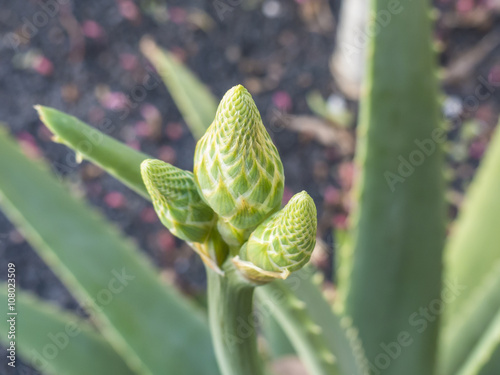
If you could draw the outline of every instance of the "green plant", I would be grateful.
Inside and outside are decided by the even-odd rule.
[[[338,254],[338,293],[334,307],[321,293],[322,278],[307,263],[315,243],[316,219],[315,205],[305,191],[296,195],[284,208],[280,207],[284,178],[281,162],[249,93],[239,85],[227,92],[216,113],[216,99],[196,79],[194,75],[147,39],[141,46],[162,76],[195,135],[200,136],[195,155],[194,173],[184,171],[127,147],[71,116],[47,107],[37,107],[42,119],[59,141],[72,148],[84,158],[97,164],[151,202],[161,220],[171,232],[191,245],[207,265],[209,324],[198,309],[168,285],[160,282],[153,266],[97,214],[69,194],[39,163],[27,159],[7,136],[0,133],[0,204],[40,254],[89,312],[92,324],[19,292],[17,310],[26,322],[18,327],[19,353],[45,372],[61,374],[191,374],[256,375],[270,372],[257,345],[256,316],[265,321],[265,328],[279,324],[287,339],[267,340],[283,348],[273,348],[272,354],[296,352],[311,375],[412,374],[461,375],[497,375],[500,371],[500,269],[499,233],[494,224],[500,221],[500,131],[496,133],[468,195],[467,201],[445,244],[445,212],[442,145],[444,132],[440,119],[434,54],[431,47],[431,24],[427,2],[405,2],[396,8],[391,0],[373,0],[375,14],[392,14],[390,23],[371,35],[366,85],[358,131],[356,209]],[[51,337],[65,343],[50,361],[44,353]],[[1,340],[5,340],[8,322],[0,322]],[[260,309],[252,307],[255,295]],[[197,102],[206,104],[197,112]]]

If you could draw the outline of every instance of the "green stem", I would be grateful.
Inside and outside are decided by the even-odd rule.
[[[209,316],[212,338],[217,359],[222,375],[264,375],[257,349],[256,318],[253,313],[253,302],[254,286],[246,282],[237,275],[232,263],[228,260],[224,268],[225,276],[221,276],[207,267]]]

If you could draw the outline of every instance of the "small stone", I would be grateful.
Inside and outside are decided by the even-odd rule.
[[[281,15],[281,5],[278,1],[274,0],[269,0],[264,3],[262,7],[262,11],[265,16],[269,18],[275,18]]]
[[[103,28],[96,22],[92,20],[86,20],[82,23],[81,27],[83,34],[88,38],[95,39],[99,39],[104,37],[105,36],[105,32]]]
[[[110,207],[116,209],[124,206],[126,200],[122,193],[115,191],[114,191],[107,194],[106,195],[104,199],[105,203]]]
[[[283,91],[278,91],[273,94],[272,100],[274,105],[279,109],[287,112],[291,110],[292,108],[292,100],[290,96],[287,92]]]

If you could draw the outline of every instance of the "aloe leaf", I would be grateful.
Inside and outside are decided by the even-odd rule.
[[[158,272],[130,241],[125,239],[99,215],[87,208],[83,202],[75,199],[43,168],[23,155],[12,141],[2,134],[0,140],[0,204],[5,213],[17,225],[44,260],[86,308],[98,325],[102,334],[133,370],[142,374],[178,373],[185,374],[218,374],[207,325],[198,312],[174,290],[160,282]]]
[[[257,288],[259,299],[265,308],[277,318],[294,346],[296,351],[311,375],[340,375],[334,356],[329,349],[326,342],[326,338],[322,335],[321,328],[311,320],[307,313],[304,302],[297,299],[284,284],[276,281],[265,286]]]
[[[201,138],[214,119],[218,102],[206,86],[200,82],[198,78],[169,52],[158,47],[152,39],[146,37],[141,40],[140,47],[143,54],[151,61],[167,87],[195,139]]]
[[[500,345],[497,344],[496,349],[486,361],[486,363],[482,364],[482,367],[478,373],[480,375],[496,375],[500,373]]]
[[[472,351],[463,365],[455,374],[460,375],[494,375],[498,374],[499,357],[498,356],[500,348],[500,309],[491,323],[477,344],[473,351]]]
[[[270,353],[274,359],[278,359],[278,358],[291,355],[295,355],[296,353],[293,346],[287,336],[274,316],[271,315],[265,319],[261,322],[262,326],[262,330],[266,340]],[[260,306],[259,304],[256,306]]]
[[[500,308],[500,232],[496,223],[500,222],[500,197],[497,190],[500,185],[500,131],[497,130],[468,192],[466,199],[455,224],[445,250],[445,280],[457,285],[459,289],[448,302],[444,314],[444,323],[441,336],[439,368],[443,374],[454,374],[483,336]]]
[[[437,345],[438,324],[434,315],[429,322],[419,315],[419,311],[441,297],[442,252],[445,230],[443,159],[441,145],[446,137],[440,123],[436,69],[436,57],[432,48],[432,30],[429,1],[407,1],[373,0],[370,37],[365,92],[362,102],[358,135],[357,162],[360,172],[355,192],[357,207],[353,213],[353,247],[350,272],[345,272],[340,282],[344,294],[346,315],[353,317],[353,325],[358,328],[369,363],[373,365],[373,373],[381,372],[385,375],[411,375],[432,374],[434,370]]]
[[[16,302],[15,307],[17,315],[6,315],[5,319],[0,319],[0,337],[5,347],[9,348],[10,342],[8,335],[10,327],[8,320],[13,317],[17,320],[15,335],[12,339],[16,344],[16,350],[24,360],[43,373],[74,375],[106,375],[111,374],[130,375],[135,374],[115,351],[88,322],[79,317],[57,308],[29,294],[18,289],[16,293]],[[7,306],[7,283],[0,283],[0,298],[3,306]]]
[[[311,267],[306,268],[293,274],[285,281],[275,281],[267,285],[257,288],[257,295],[271,313],[275,316],[277,321],[289,337],[297,352],[312,374],[322,374],[324,370],[322,361],[328,360],[329,355],[333,354],[336,359],[333,371],[340,374],[359,375],[367,374],[366,361],[361,343],[358,338],[356,330],[351,327],[350,319],[339,315],[333,311],[332,307],[324,297],[319,287],[322,281],[319,274],[315,275]],[[317,352],[312,359],[310,353]],[[265,318],[267,314],[262,314]]]
[[[54,140],[71,148],[84,158],[89,160],[103,168],[110,174],[141,195],[149,199],[149,195],[143,182],[140,172],[140,165],[142,161],[150,157],[147,155],[135,150],[116,140],[106,135],[95,128],[88,125],[74,117],[49,107],[39,106],[35,106],[42,121],[55,135]]]

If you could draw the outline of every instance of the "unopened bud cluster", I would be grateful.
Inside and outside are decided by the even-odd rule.
[[[160,220],[173,234],[190,243],[200,254],[203,260],[213,268],[221,266],[226,260],[230,249],[233,263],[248,280],[258,283],[265,283],[277,278],[286,278],[290,272],[296,271],[308,262],[315,245],[316,227],[316,207],[306,191],[295,195],[284,208],[280,210],[284,186],[283,168],[278,152],[264,126],[258,110],[249,92],[239,84],[227,92],[220,103],[214,121],[197,144],[194,160],[194,175],[158,160],[145,160],[141,166],[143,179]]]

